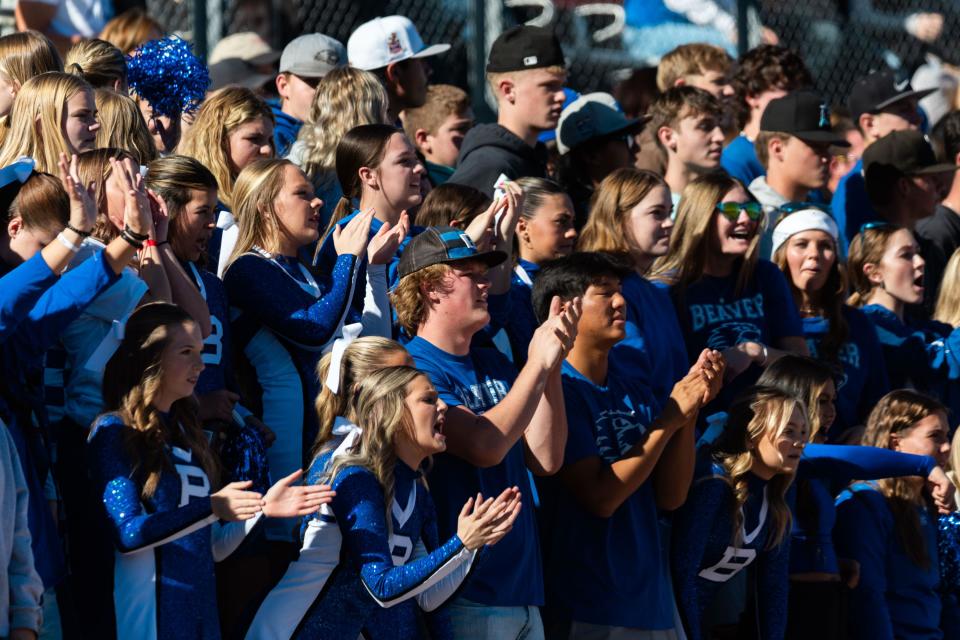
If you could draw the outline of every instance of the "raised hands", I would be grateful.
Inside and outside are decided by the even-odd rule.
[[[263,499],[260,493],[248,490],[252,485],[252,481],[230,483],[210,496],[212,511],[219,519],[229,521],[242,521],[255,517],[263,508]]]
[[[705,349],[685,377],[675,384],[670,395],[670,399],[663,413],[667,414],[671,411],[677,412],[670,417],[677,419],[672,423],[677,427],[690,424],[701,407],[715,397],[722,384],[725,367],[723,356],[717,351]]]
[[[367,248],[370,238],[369,233],[375,210],[371,208],[366,211],[356,214],[345,226],[336,225],[332,233],[334,246],[338,255],[352,254],[359,257]]]
[[[144,181],[135,162],[130,158],[125,158],[121,161],[110,157],[110,162],[112,173],[124,195],[124,223],[130,230],[139,235],[145,234],[154,239],[156,235],[152,210]]]
[[[512,487],[503,491],[496,499],[490,498],[484,500],[481,494],[467,500],[458,517],[457,534],[467,549],[474,550],[486,545],[493,545],[510,531],[521,509],[521,493],[517,487]]]
[[[303,473],[299,469],[278,481],[267,491],[263,501],[263,512],[265,516],[281,518],[304,516],[316,512],[321,505],[331,502],[336,493],[327,485],[294,485]]]
[[[78,176],[77,165],[77,155],[73,154],[69,159],[65,153],[61,153],[58,165],[60,179],[68,195],[70,203],[69,223],[74,229],[85,232],[91,231],[96,223],[97,209],[95,198],[95,183],[84,186]]]
[[[367,256],[369,264],[389,264],[396,254],[397,250],[409,231],[410,223],[408,214],[404,209],[396,226],[392,227],[389,222],[385,222],[374,236],[370,238],[367,250]]]
[[[551,302],[549,317],[535,331],[528,348],[528,362],[540,362],[545,369],[551,370],[563,360],[573,347],[576,338],[578,325],[582,309],[581,298],[576,298],[566,303],[562,303],[559,296],[554,296]]]
[[[508,202],[507,198],[496,198],[486,210],[477,216],[469,223],[464,231],[476,246],[478,251],[485,251],[490,249],[494,245],[496,232],[495,227],[496,217],[497,213],[503,210],[508,206]]]

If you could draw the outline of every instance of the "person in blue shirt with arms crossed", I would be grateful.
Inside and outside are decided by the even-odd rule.
[[[612,347],[626,335],[626,303],[620,289],[627,270],[602,253],[579,253],[547,263],[534,286],[534,304],[539,316],[547,314],[555,295],[565,302],[579,296],[583,301],[575,344],[561,366],[564,401],[568,418],[568,435],[563,466],[555,478],[541,478],[545,518],[544,539],[550,637],[589,638],[651,638],[677,638],[673,602],[657,509],[674,510],[683,504],[693,476],[695,452],[694,426],[699,408],[717,393],[723,378],[724,361],[719,352],[705,349],[687,375],[677,383],[661,411],[651,386],[632,377],[608,375],[608,357]]]

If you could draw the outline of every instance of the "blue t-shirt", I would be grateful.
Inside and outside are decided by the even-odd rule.
[[[746,136],[740,135],[735,138],[723,149],[721,157],[721,167],[733,177],[741,181],[744,185],[748,185],[758,177],[766,175],[766,171],[757,158],[754,142],[750,141]]]
[[[828,437],[832,438],[855,426],[865,423],[870,412],[877,402],[889,389],[882,349],[873,325],[863,312],[857,309],[844,305],[841,310],[848,325],[847,339],[836,354],[843,373],[837,381],[837,393],[836,402],[837,416]],[[826,361],[820,352],[821,339],[829,332],[829,322],[823,317],[802,318],[803,331],[811,357]]]
[[[533,501],[525,461],[524,442],[518,441],[499,464],[486,468],[478,468],[451,454],[445,453],[436,456],[428,480],[437,509],[440,539],[446,539],[456,532],[458,516],[465,502],[479,492],[486,496],[498,496],[506,487],[521,487],[523,507],[510,532],[487,552],[460,594],[467,599],[491,606],[541,606],[544,601],[542,566]],[[427,374],[440,396],[450,407],[463,406],[478,415],[492,408],[506,396],[517,375],[516,368],[495,348],[472,347],[468,356],[458,356],[446,352],[417,336],[405,346],[418,368]]]
[[[858,232],[864,223],[880,220],[880,216],[875,210],[869,200],[866,193],[862,159],[860,159],[847,174],[842,177],[839,181],[831,202],[831,209],[835,220],[841,233],[844,255],[849,243]]]
[[[940,629],[941,603],[937,590],[939,585],[939,569],[937,545],[937,521],[934,515],[918,507],[916,511],[924,544],[930,561],[927,567],[918,566],[907,555],[897,533],[894,515],[886,498],[869,483],[857,483],[837,497],[837,523],[834,529],[834,539],[839,556],[857,560],[860,565],[860,582],[851,593],[851,620],[857,623],[850,626],[851,637],[866,640],[930,640],[944,637]]]
[[[547,477],[544,484],[553,489],[544,496],[545,511],[549,513],[549,526],[544,527],[546,581],[551,605],[564,610],[573,620],[593,624],[652,630],[674,628],[673,607],[667,556],[663,554],[653,482],[650,478],[607,519],[587,512],[557,480]],[[637,380],[610,375],[607,386],[597,386],[564,360],[562,364],[562,380],[568,427],[564,464],[569,465],[590,457],[599,457],[607,464],[614,463],[645,436],[654,416],[654,397],[651,389]]]
[[[658,407],[663,407],[671,392],[674,384],[686,374],[689,366],[687,353],[676,312],[665,289],[632,272],[622,280],[622,292],[627,306],[626,336],[612,350],[609,357],[611,373],[618,376],[627,376],[646,381],[654,393]]]

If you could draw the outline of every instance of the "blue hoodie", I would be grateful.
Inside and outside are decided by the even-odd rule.
[[[270,101],[269,104],[275,118],[274,135],[274,144],[276,157],[281,158],[285,157],[289,152],[291,147],[296,140],[303,122],[283,112],[279,101]]]

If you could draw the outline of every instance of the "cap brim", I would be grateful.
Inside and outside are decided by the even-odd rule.
[[[486,264],[490,268],[498,266],[504,262],[508,258],[508,254],[499,250],[492,250],[481,252],[462,258],[443,260],[442,263],[448,264],[452,264],[465,261],[480,261]]]
[[[277,63],[281,57],[281,52],[275,51],[270,51],[246,60],[245,61],[252,65],[271,64]]]
[[[960,169],[960,166],[947,163],[940,163],[906,173],[911,176],[919,175],[925,175],[954,172]]]
[[[420,58],[429,57],[450,51],[451,45],[446,43],[436,44],[426,47],[412,56],[414,58]]]
[[[208,91],[213,91],[221,89],[228,86],[239,86],[253,90],[258,89],[268,82],[274,79],[273,76],[262,74],[251,74],[221,84],[213,83]]]
[[[851,146],[847,140],[831,131],[815,130],[814,131],[796,132],[790,133],[795,137],[806,142],[821,143],[827,143],[836,146],[843,147],[847,147]]]
[[[901,93],[878,104],[873,109],[873,111],[880,111],[896,103],[909,98],[921,99],[937,91],[937,88],[928,88],[930,89],[918,90],[914,90]]]

